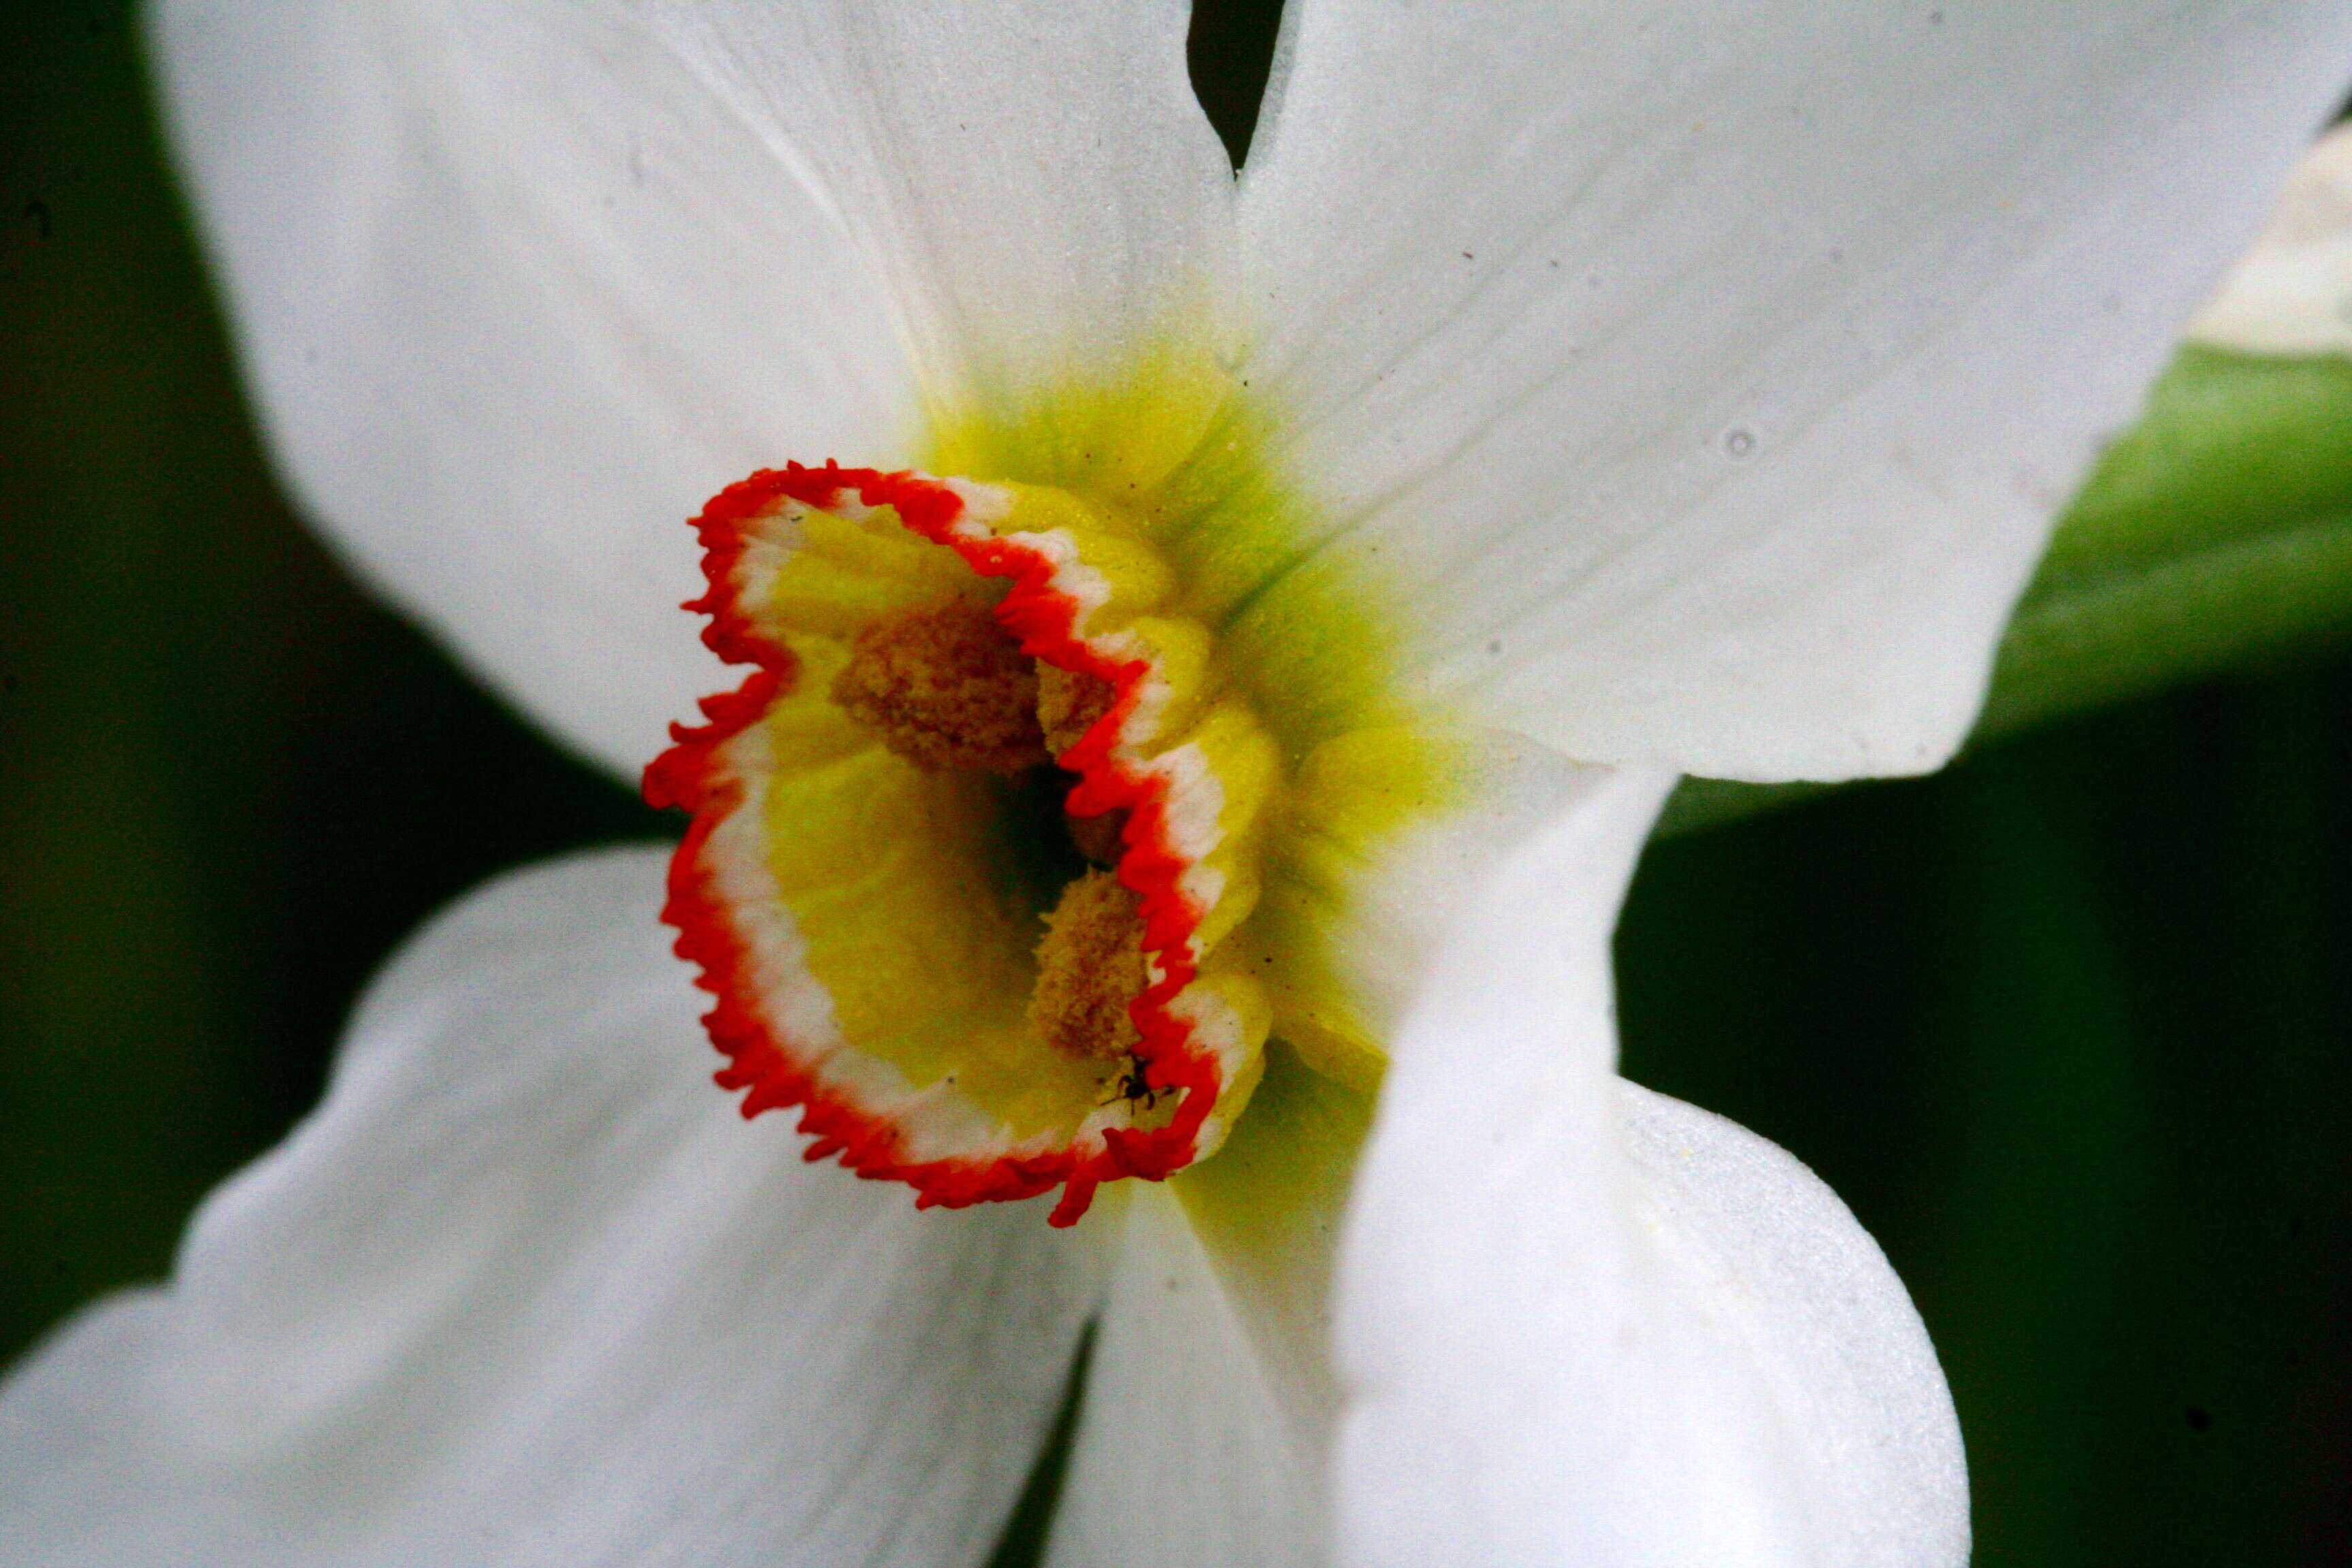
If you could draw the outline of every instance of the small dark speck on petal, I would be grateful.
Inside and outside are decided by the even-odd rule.
[[[1755,449],[1758,440],[1752,432],[1744,428],[1735,428],[1727,433],[1723,440],[1724,451],[1733,458],[1741,458],[1750,455]]]
[[[1464,259],[1468,260],[1475,259],[1474,253],[1465,250],[1461,253]]]
[[[1489,655],[1500,655],[1503,646],[1499,639],[1490,640],[1486,647],[1486,650]]]
[[[2189,1405],[2185,1412],[2187,1422],[2191,1430],[2201,1433],[2210,1430],[2214,1423],[2214,1417],[2210,1412],[2201,1407]]]

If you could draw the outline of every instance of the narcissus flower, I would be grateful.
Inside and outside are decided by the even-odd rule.
[[[296,491],[352,563],[555,734],[694,815],[680,848],[582,856],[482,889],[417,936],[362,1003],[322,1109],[199,1213],[171,1286],[99,1306],[32,1359],[0,1398],[0,1541],[28,1563],[977,1563],[988,1553],[1092,1340],[1050,1555],[1057,1563],[1957,1563],[1968,1549],[1959,1441],[1937,1362],[1898,1280],[1835,1196],[1770,1144],[1614,1078],[1608,938],[1633,860],[1674,774],[1828,779],[1935,766],[1965,730],[2003,616],[2072,478],[2141,385],[2352,64],[2352,23],[2336,5],[2123,8],[1294,4],[1247,173],[1237,182],[1187,87],[1178,3],[256,5],[192,0],[159,10],[165,93],[275,449]],[[708,1084],[706,1026],[743,1111]]]

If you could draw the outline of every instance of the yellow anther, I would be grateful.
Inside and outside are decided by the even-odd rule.
[[[861,628],[830,692],[835,703],[877,733],[890,750],[927,769],[979,771],[1012,774],[1049,761],[1038,719],[1039,688],[1037,668],[983,604],[960,599],[883,616]]]
[[[1028,1005],[1029,1020],[1050,1045],[1069,1057],[1111,1062],[1131,1051],[1140,1039],[1128,1007],[1146,988],[1146,971],[1140,944],[1143,930],[1137,897],[1109,872],[1096,868],[1067,884],[1055,909],[1046,917],[1047,931],[1037,949],[1039,974]]]

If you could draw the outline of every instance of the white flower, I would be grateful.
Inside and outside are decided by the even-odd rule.
[[[847,489],[739,523],[750,548],[719,559],[717,608],[808,666],[878,621],[900,565],[779,588],[836,528],[849,554],[911,551],[907,580],[1012,616],[947,544],[982,560],[1008,528],[1051,565],[1054,626],[1022,625],[1046,678],[1128,658],[1133,706],[1087,730],[1088,784],[1124,769],[1162,780],[1127,839],[1183,919],[1148,937],[1163,1042],[1016,1106],[1017,1024],[877,1043],[869,1021],[937,1023],[936,995],[985,966],[889,969],[916,933],[981,930],[952,902],[926,925],[863,857],[929,874],[981,840],[851,809],[740,817],[743,855],[691,847],[679,871],[740,942],[746,975],[705,977],[751,1018],[785,1077],[738,1081],[849,1108],[896,1138],[1065,1183],[1065,1220],[1105,1150],[1151,1145],[1165,1182],[1108,1179],[1091,1214],[1055,1229],[1033,1202],[919,1211],[896,1183],[860,1184],[771,1117],[745,1126],[705,1080],[698,998],[656,921],[663,856],[587,855],[517,875],[463,901],[404,952],[355,1018],[325,1105],[199,1214],[173,1283],[98,1306],[19,1369],[0,1396],[0,1551],[11,1563],[971,1563],[982,1560],[1062,1401],[1086,1323],[1097,1324],[1053,1560],[1143,1564],[1957,1563],[1967,1554],[1966,1489],[1950,1405],[1924,1331],[1852,1216],[1788,1156],[1727,1123],[1615,1079],[1608,940],[1626,877],[1677,771],[1772,780],[1924,770],[1948,756],[2053,510],[2117,423],[2352,61],[2352,17],[2337,5],[1414,5],[1294,0],[1255,150],[1237,186],[1183,71],[1183,7],[1167,1],[164,7],[158,52],[179,142],[236,308],[247,369],[291,482],[321,527],[490,681],[583,752],[632,774],[726,679],[673,606],[697,589],[677,518],[748,470],[826,458],[948,500],[933,543]],[[729,790],[793,784],[798,763],[729,758]],[[798,882],[796,830],[840,854]],[[839,921],[882,910],[889,935],[859,947]],[[750,795],[701,799],[700,838]]]

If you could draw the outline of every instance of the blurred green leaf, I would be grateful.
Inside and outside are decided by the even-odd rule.
[[[2352,359],[2261,359],[2193,346],[2183,351],[2153,387],[2142,420],[2111,446],[2067,511],[2003,638],[1987,705],[1970,743],[2215,672],[2329,645],[2352,629]],[[1660,825],[1662,834],[1691,831],[1818,793],[1821,787],[1687,780]]]
[[[2145,418],[2110,449],[2067,514],[2005,637],[1978,739],[2338,637],[2352,624],[2352,359],[2260,360],[2195,348],[2185,351],[2154,387]]]

